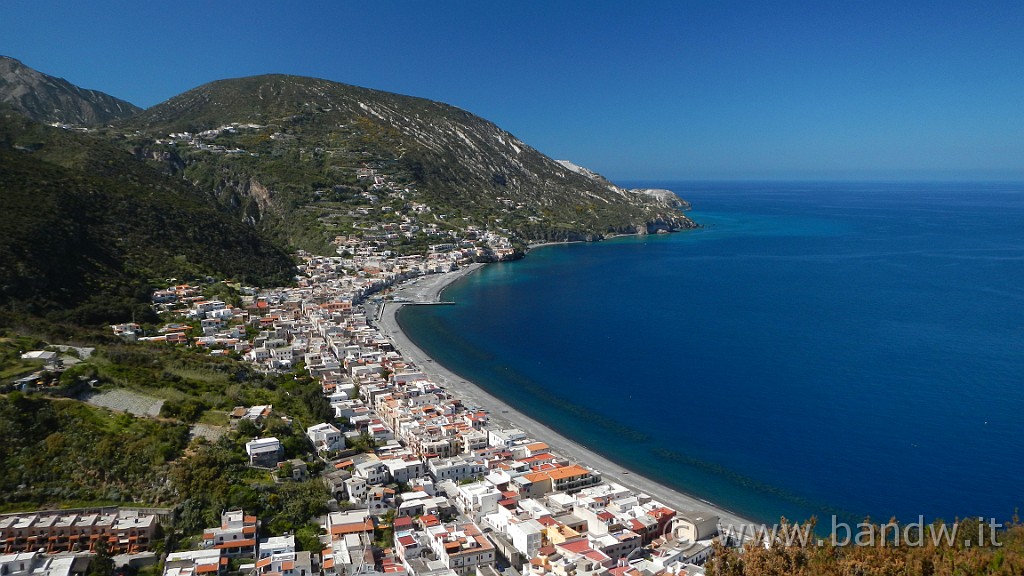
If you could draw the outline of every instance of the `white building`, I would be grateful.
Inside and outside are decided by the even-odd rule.
[[[442,561],[446,567],[454,571],[461,576],[474,573],[478,567],[493,566],[496,559],[496,551],[494,546],[483,534],[477,525],[473,523],[439,525],[426,528],[429,545],[438,559]]]
[[[7,576],[70,576],[75,559],[74,554],[64,554],[56,556],[46,555],[36,551],[0,555],[0,574]]]
[[[358,463],[354,466],[353,475],[364,479],[370,485],[382,484],[388,481],[388,469],[381,460],[373,459]]]
[[[516,549],[520,551],[527,559],[536,556],[542,544],[543,526],[536,520],[530,519],[525,521],[511,522],[508,526],[506,533]]]
[[[216,549],[231,557],[244,556],[255,556],[258,545],[257,536],[260,524],[257,516],[247,515],[241,510],[234,510],[221,514],[221,526],[205,529],[203,536],[204,547]]]
[[[497,510],[499,501],[503,498],[502,493],[489,483],[481,481],[469,484],[459,485],[456,490],[455,503],[462,513],[478,521],[485,515],[493,513]]]
[[[262,559],[277,554],[296,551],[294,535],[270,537],[260,540],[259,551],[258,558]]]
[[[222,554],[221,549],[194,550],[169,553],[165,562],[163,576],[197,576],[211,574],[218,574],[226,572],[228,558]]]
[[[404,459],[402,458],[394,458],[382,461],[387,470],[393,482],[407,484],[413,479],[423,477],[426,473],[426,467],[419,459],[415,458]]]
[[[272,468],[276,467],[280,459],[282,448],[279,440],[275,437],[266,437],[252,440],[246,444],[246,451],[249,457],[249,466]]]
[[[673,519],[671,531],[674,538],[683,541],[696,542],[713,538],[718,532],[719,516],[711,514],[685,513]]]
[[[488,441],[491,446],[497,446],[510,447],[517,443],[527,439],[527,435],[521,430],[512,427],[512,429],[488,430]]]
[[[468,479],[475,478],[482,478],[487,471],[487,466],[484,460],[470,459],[462,457],[443,459],[438,458],[432,459],[428,462],[428,468],[435,481],[451,480],[457,482]]]
[[[312,443],[316,452],[327,452],[344,449],[346,445],[344,436],[338,428],[329,423],[322,423],[307,428],[306,434]]]

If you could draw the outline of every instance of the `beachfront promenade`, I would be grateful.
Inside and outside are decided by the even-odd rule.
[[[489,411],[491,422],[521,429],[529,435],[550,445],[553,451],[566,458],[583,463],[600,471],[604,480],[617,482],[638,493],[644,493],[681,512],[710,512],[719,516],[723,525],[750,524],[750,521],[722,508],[705,501],[669,488],[623,467],[560,434],[544,424],[525,415],[486,391],[435,362],[406,336],[397,322],[397,312],[405,302],[387,302],[376,324],[379,331],[390,339],[398,351],[432,379],[469,405],[477,406]],[[418,278],[415,283],[407,282],[396,288],[392,295],[414,302],[430,302],[439,300],[442,291],[455,281],[479,269],[483,264],[475,264],[454,272]]]

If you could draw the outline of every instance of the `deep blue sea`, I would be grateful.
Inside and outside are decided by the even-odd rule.
[[[1008,519],[1024,502],[1024,184],[792,183],[642,183],[672,189],[693,204],[692,218],[704,228],[682,233],[540,248],[520,262],[490,265],[445,291],[456,307],[403,307],[399,320],[415,341],[444,365],[575,440],[636,471],[758,520],[820,518],[902,520],[980,516]]]

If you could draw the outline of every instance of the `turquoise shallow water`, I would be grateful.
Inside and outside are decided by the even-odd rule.
[[[1024,499],[1024,186],[1017,184],[663,184],[694,203],[692,217],[706,228],[671,235],[542,248],[520,262],[488,266],[445,291],[456,307],[404,307],[399,318],[411,337],[438,361],[565,434],[632,469],[757,519],[840,515],[843,519],[990,516],[1009,518]]]

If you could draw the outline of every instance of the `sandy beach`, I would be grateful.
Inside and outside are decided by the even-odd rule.
[[[468,405],[477,406],[489,411],[492,423],[521,429],[534,438],[548,443],[554,452],[600,471],[605,481],[617,482],[637,492],[645,493],[680,512],[714,513],[719,516],[722,524],[749,524],[750,521],[711,503],[667,487],[623,467],[558,433],[544,424],[523,414],[481,388],[436,363],[425,353],[411,342],[398,325],[397,312],[405,303],[387,302],[381,314],[377,305],[368,305],[368,317],[375,318],[374,325],[391,340],[399,351],[436,382],[443,385]],[[394,295],[415,302],[428,302],[439,301],[444,288],[461,278],[478,270],[484,264],[475,264],[455,272],[423,277],[403,284],[395,290]]]

